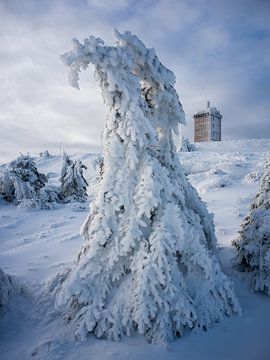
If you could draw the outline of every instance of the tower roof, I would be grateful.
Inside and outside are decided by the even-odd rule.
[[[213,115],[217,117],[222,118],[222,116],[219,110],[215,107],[211,107],[210,105],[210,101],[207,101],[207,107],[205,109],[199,110],[194,114],[194,118],[207,115]]]

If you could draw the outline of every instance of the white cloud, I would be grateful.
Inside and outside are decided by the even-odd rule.
[[[226,137],[256,136],[261,137],[267,135],[265,129],[268,120],[269,104],[266,93],[270,94],[270,73],[269,68],[270,48],[269,44],[270,26],[268,6],[266,1],[248,2],[250,12],[244,12],[246,2],[211,1],[205,2],[168,0],[150,1],[138,1],[118,0],[114,2],[107,0],[99,2],[80,0],[76,1],[68,0],[45,0],[41,2],[26,0],[3,0],[0,4],[1,21],[0,26],[0,139],[0,162],[16,156],[19,151],[37,153],[47,148],[52,152],[56,151],[61,141],[70,152],[81,150],[98,151],[100,144],[100,133],[104,124],[105,110],[100,93],[95,83],[91,69],[82,74],[80,92],[69,87],[67,79],[67,70],[61,62],[59,56],[69,50],[72,38],[76,37],[81,40],[91,34],[102,37],[107,42],[112,42],[111,28],[117,27],[121,30],[130,30],[137,34],[149,47],[155,47],[161,60],[176,73],[178,90],[189,122],[185,133],[192,137],[192,115],[196,109],[202,107],[208,98],[224,112],[224,129]],[[248,131],[241,131],[241,124],[248,124]]]

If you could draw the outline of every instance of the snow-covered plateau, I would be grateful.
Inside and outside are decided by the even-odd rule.
[[[265,294],[252,292],[247,274],[239,272],[232,267],[231,260],[237,252],[231,242],[237,238],[241,224],[258,189],[266,157],[270,152],[270,139],[265,139],[255,140],[238,140],[196,144],[196,151],[179,153],[180,160],[190,181],[207,204],[209,211],[213,213],[218,244],[218,256],[224,271],[234,283],[236,293],[242,309],[242,315],[229,317],[206,331],[186,332],[183,337],[171,342],[168,348],[158,345],[150,345],[143,336],[137,334],[122,338],[119,342],[98,339],[90,334],[84,342],[75,341],[73,334],[68,332],[64,319],[57,317],[49,298],[38,304],[36,300],[44,288],[52,286],[49,280],[63,269],[71,267],[83,243],[79,231],[88,214],[88,208],[71,204],[59,204],[55,209],[34,211],[18,210],[15,205],[10,205],[1,199],[0,206],[0,268],[9,275],[10,301],[6,300],[7,305],[0,309],[0,360],[58,359],[73,360],[138,359],[172,359],[195,360],[227,359],[264,360],[270,359],[270,300]],[[58,185],[61,168],[61,155],[36,158],[37,169],[48,175],[50,185]],[[73,155],[72,159],[81,159],[88,169],[85,173],[86,181],[91,185],[97,175],[92,164],[95,154],[86,154],[79,157]]]

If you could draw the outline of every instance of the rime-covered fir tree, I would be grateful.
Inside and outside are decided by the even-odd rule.
[[[74,162],[69,158],[69,157],[65,151],[63,151],[62,158],[62,165],[60,179],[60,184],[62,185],[64,181],[65,175],[66,177],[68,167]]]
[[[182,335],[185,328],[208,328],[223,317],[237,312],[239,308],[231,283],[222,271],[214,253],[216,241],[212,218],[195,190],[189,183],[179,162],[172,139],[172,131],[176,131],[179,123],[184,123],[184,113],[174,88],[175,78],[173,73],[161,64],[153,49],[147,49],[140,40],[129,32],[121,34],[115,30],[116,46],[105,46],[102,40],[91,36],[82,43],[73,39],[73,50],[61,57],[70,70],[70,83],[78,89],[79,71],[95,64],[95,76],[102,90],[102,94],[108,111],[104,133],[105,144],[102,177],[97,184],[96,195],[82,230],[85,241],[79,253],[76,264],[62,284],[56,300],[57,307],[65,311],[77,336],[84,339],[88,332],[94,332],[97,336],[117,340],[123,335],[137,331],[152,342],[166,343],[175,337]]]
[[[243,270],[249,272],[251,277],[251,286],[254,291],[260,291],[264,292],[270,296],[270,155],[266,161],[264,175],[262,176],[259,190],[251,205],[249,213],[243,221],[240,233],[239,238],[235,241],[233,243],[237,250],[237,255],[234,260]]]
[[[29,155],[20,155],[19,157],[8,164],[0,177],[0,195],[2,195],[4,199],[17,205],[19,209],[30,210],[51,209],[55,207],[57,202],[59,202],[59,191],[58,187],[51,185],[47,185],[48,180],[45,174],[40,173],[37,168],[34,158]]]
[[[23,202],[32,201],[33,203],[38,200],[39,194],[40,189],[46,185],[47,179],[46,175],[39,172],[36,166],[34,159],[29,155],[21,155],[16,159],[9,163],[6,169],[1,177],[1,189],[0,189],[2,196],[8,201],[16,203],[14,204],[19,204]]]
[[[195,151],[196,149],[195,145],[189,142],[188,138],[183,137],[182,136],[181,141],[180,151],[184,152],[188,152]]]
[[[74,201],[81,202],[85,202],[87,199],[87,188],[88,184],[83,174],[83,170],[88,168],[80,160],[76,160],[74,163],[65,152],[63,155],[63,160],[60,181],[61,185],[60,190],[60,195],[62,199],[66,202]]]

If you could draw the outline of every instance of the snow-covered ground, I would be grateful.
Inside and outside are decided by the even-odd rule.
[[[270,359],[270,299],[265,295],[252,293],[249,289],[248,279],[242,274],[236,272],[231,268],[230,260],[234,253],[230,243],[236,236],[243,218],[246,214],[250,203],[258,188],[258,181],[263,169],[265,155],[270,152],[270,139],[244,140],[197,144],[197,151],[188,153],[180,153],[181,161],[190,180],[215,216],[216,232],[219,246],[218,255],[225,271],[233,279],[243,313],[241,317],[228,318],[207,332],[195,333],[188,333],[182,338],[171,343],[169,349],[160,346],[147,344],[143,337],[134,335],[119,342],[100,340],[91,335],[86,342],[76,344],[66,325],[45,307],[41,317],[35,316],[35,295],[39,290],[40,284],[57,273],[61,268],[70,266],[75,259],[82,242],[79,232],[81,226],[88,211],[78,211],[69,205],[62,205],[54,210],[31,212],[16,211],[15,206],[0,202],[0,267],[7,273],[13,275],[26,285],[27,290],[15,296],[11,307],[0,321],[0,360],[57,359],[94,359],[181,359],[185,360],[210,359],[226,359],[265,360]],[[61,160],[59,156],[37,160],[38,170],[49,174],[50,183],[57,184],[61,167]],[[95,175],[91,162],[94,154],[87,154],[81,158],[88,167],[86,178],[91,181]]]

